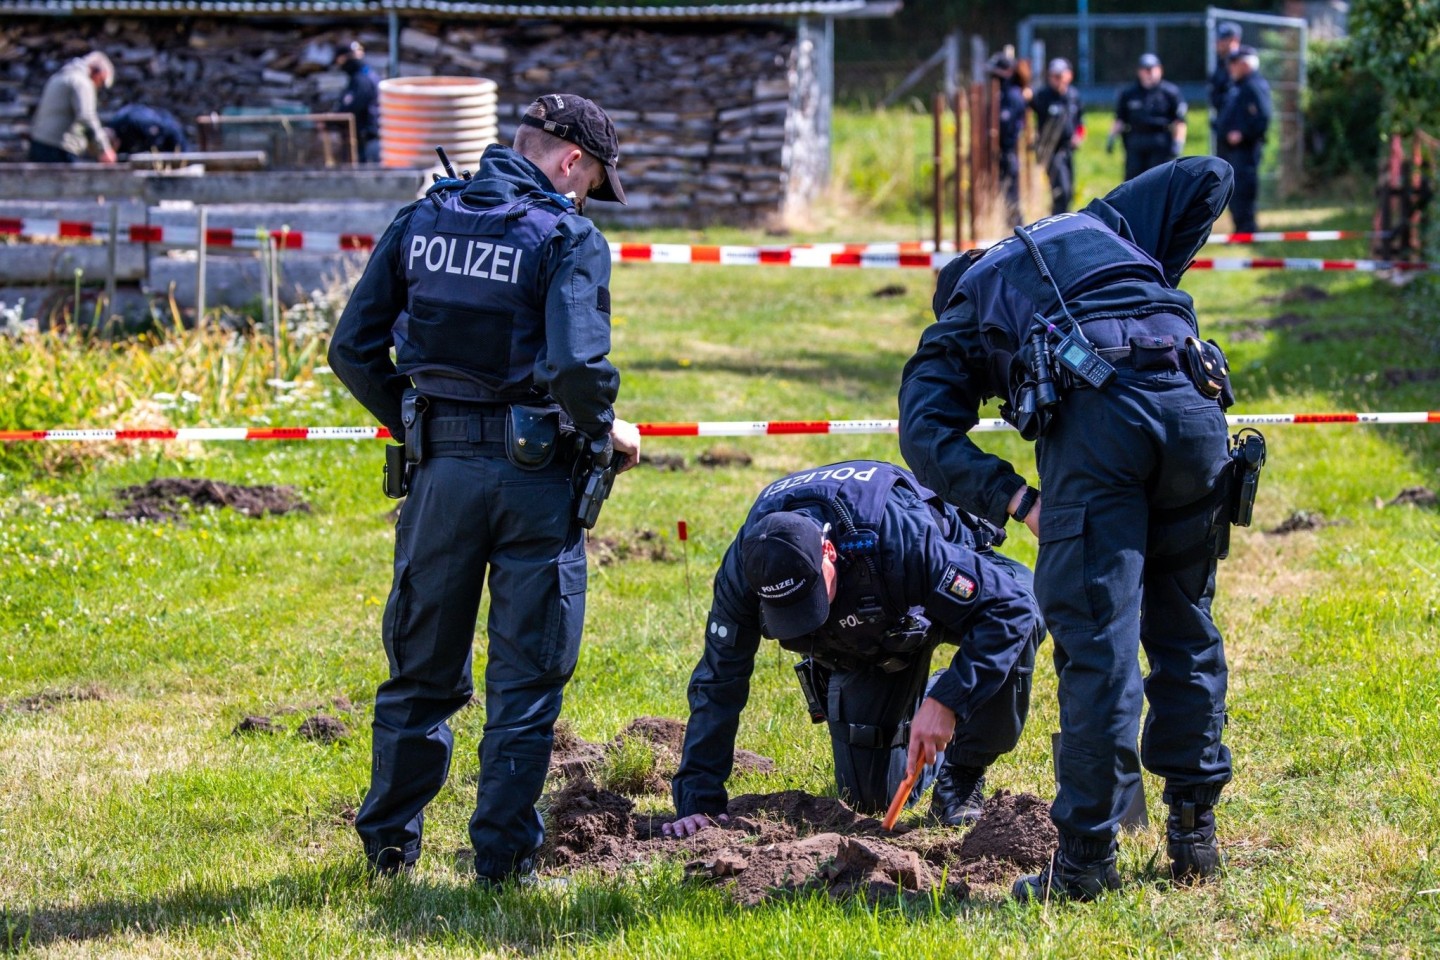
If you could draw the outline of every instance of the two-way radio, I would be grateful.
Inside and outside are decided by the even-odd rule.
[[[1046,350],[1037,363],[1052,358],[1071,374],[1095,389],[1104,389],[1116,375],[1115,367],[1099,356],[1069,311],[1062,293],[1032,236],[1018,225],[1014,231],[1027,248],[1038,271],[1054,291],[1061,311],[1068,323],[1068,329],[1063,330],[1037,313],[1033,320],[1056,345],[1053,351]]]

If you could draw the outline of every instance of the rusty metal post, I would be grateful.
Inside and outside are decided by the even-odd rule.
[[[964,227],[966,176],[966,166],[963,145],[963,133],[966,95],[963,88],[958,87],[954,93],[952,103],[955,125],[953,145],[956,186],[954,201],[955,238],[955,248],[957,253],[965,249],[963,241]]]
[[[978,208],[982,202],[983,156],[980,147],[981,139],[979,133],[982,126],[982,112],[980,108],[979,84],[972,84],[968,91],[970,104],[969,117],[970,162],[969,203],[969,232],[972,242],[978,241]]]
[[[932,106],[932,186],[933,238],[936,252],[940,249],[944,230],[944,183],[943,124],[945,112],[945,95],[938,91],[934,96]]]

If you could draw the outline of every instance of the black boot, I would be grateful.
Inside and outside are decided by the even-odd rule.
[[[1215,824],[1213,806],[1189,801],[1173,801],[1167,820],[1167,850],[1171,863],[1171,876],[1173,881],[1180,884],[1197,884],[1213,880],[1219,868],[1220,857],[1215,838]]]
[[[947,762],[942,765],[934,780],[931,804],[931,814],[945,826],[968,826],[978,821],[982,815],[984,803],[985,768],[954,765]]]
[[[1115,866],[1115,853],[1113,848],[1106,857],[1098,860],[1073,861],[1061,850],[1054,854],[1049,865],[1037,875],[1021,876],[1012,887],[1012,897],[1020,902],[1068,899],[1084,902],[1092,901],[1105,891],[1119,889],[1122,884]]]

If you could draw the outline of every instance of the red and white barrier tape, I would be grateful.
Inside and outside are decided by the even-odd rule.
[[[0,431],[0,442],[47,441],[100,442],[128,441],[248,441],[357,440],[390,439],[390,434],[385,427],[338,426],[334,427],[246,427],[139,429],[65,429]],[[731,437],[791,435],[846,435],[898,433],[898,421],[893,419],[868,420],[655,422],[637,424],[641,435],[652,437]],[[1416,411],[1412,412],[1239,414],[1226,417],[1231,426],[1349,424],[1379,425],[1394,424],[1440,424],[1440,411]],[[993,432],[1013,429],[1001,419],[982,419],[970,432]]]
[[[954,243],[944,242],[938,254],[933,242],[824,243],[778,246],[651,244],[611,243],[613,262],[700,263],[727,265],[786,265],[800,267],[907,267],[938,269],[954,257]],[[372,249],[378,238],[374,234],[222,227],[206,229],[207,247],[252,250],[261,249],[267,241],[278,249],[317,252],[362,251]],[[51,238],[108,240],[109,224],[41,218],[0,218],[0,236],[40,239]],[[195,247],[199,241],[198,227],[122,223],[118,228],[120,242]],[[1323,241],[1362,238],[1371,234],[1354,231],[1291,231],[1212,235],[1210,243],[1231,244],[1278,241]],[[1287,266],[1291,261],[1254,261],[1254,266],[1196,266],[1200,269],[1424,269],[1428,265],[1375,261],[1323,261],[1327,263],[1374,264],[1378,266],[1332,267]],[[975,245],[986,248],[999,241],[990,240]],[[1322,261],[1297,260],[1297,265]]]

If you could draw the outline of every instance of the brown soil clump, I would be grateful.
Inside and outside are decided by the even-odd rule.
[[[232,736],[240,736],[250,734],[274,734],[280,730],[270,717],[261,715],[251,715],[243,718],[232,730]]]
[[[1285,292],[1277,298],[1264,298],[1282,303],[1310,303],[1321,302],[1331,299],[1331,294],[1325,290],[1310,284],[1303,284]]]
[[[745,451],[737,448],[726,446],[715,446],[698,455],[697,462],[703,466],[712,468],[716,467],[735,466],[749,467],[753,462],[753,457]]]
[[[1383,506],[1400,506],[1407,505],[1415,507],[1436,507],[1440,500],[1435,491],[1422,486],[1403,488],[1395,497],[1388,501],[1384,502]]]
[[[100,686],[93,684],[59,690],[44,690],[38,693],[11,701],[0,700],[0,713],[41,713],[53,710],[63,704],[79,702],[109,700],[109,694]]]
[[[322,743],[331,743],[340,741],[349,736],[349,730],[343,722],[331,716],[321,713],[306,719],[297,730],[298,735],[306,739]]]
[[[555,726],[551,762],[551,773],[570,779],[589,777],[604,760],[605,746],[580,738],[568,724],[561,722]]]
[[[642,529],[612,537],[593,536],[588,538],[586,544],[587,553],[602,567],[611,565],[617,562],[634,559],[650,562],[674,562],[677,558],[671,550],[668,541],[657,532],[649,529]]]
[[[551,760],[551,774],[570,779],[583,777],[595,778],[603,772],[607,759],[630,743],[639,742],[649,749],[654,759],[654,768],[641,777],[604,781],[605,788],[630,796],[669,794],[671,780],[678,769],[684,746],[685,723],[672,718],[642,716],[632,721],[608,743],[600,744],[584,740],[563,724],[557,725]],[[751,751],[737,748],[734,752],[734,773],[771,773],[776,768],[773,759]]]
[[[685,875],[697,881],[724,884],[739,904],[752,905],[773,897],[820,890],[833,897],[860,897],[873,900],[933,894],[944,878],[944,894],[958,899],[968,895],[969,883],[1008,880],[1017,868],[1037,868],[1047,862],[1057,838],[1045,802],[1032,795],[998,794],[988,802],[980,823],[967,834],[950,829],[926,829],[887,834],[873,818],[860,815],[837,800],[791,791],[770,795],[748,795],[731,801],[729,817],[685,840],[665,838],[660,830],[669,818],[633,814],[631,800],[577,779],[549,798],[550,836],[540,855],[541,867],[555,872],[587,868],[614,875],[656,859],[685,859]]]
[[[639,463],[666,472],[678,472],[688,470],[688,464],[682,455],[658,453],[654,454],[642,452]]]
[[[1288,518],[1275,527],[1266,531],[1267,535],[1276,536],[1283,536],[1302,531],[1316,531],[1331,526],[1339,525],[1337,521],[1329,521],[1320,512],[1300,511],[1294,511]]]
[[[1411,383],[1428,383],[1440,380],[1440,368],[1416,369],[1392,368],[1383,372],[1388,386],[1397,387]]]
[[[1058,844],[1058,832],[1049,816],[1050,804],[1031,794],[1012,794],[1003,790],[997,792],[986,801],[981,819],[966,835],[961,848],[961,858],[972,861],[991,860],[1008,862],[1027,869],[1039,869],[1049,862],[1052,852]]]
[[[293,487],[264,485],[256,486],[242,486],[201,478],[159,478],[140,485],[123,488],[117,492],[117,497],[125,502],[121,510],[102,513],[102,518],[142,522],[175,520],[195,508],[211,507],[232,509],[247,516],[256,518],[266,515],[281,515],[294,512],[310,512],[311,506],[300,498]]]
[[[894,298],[904,296],[908,291],[904,285],[898,284],[888,284],[871,292],[871,298],[882,299]]]

